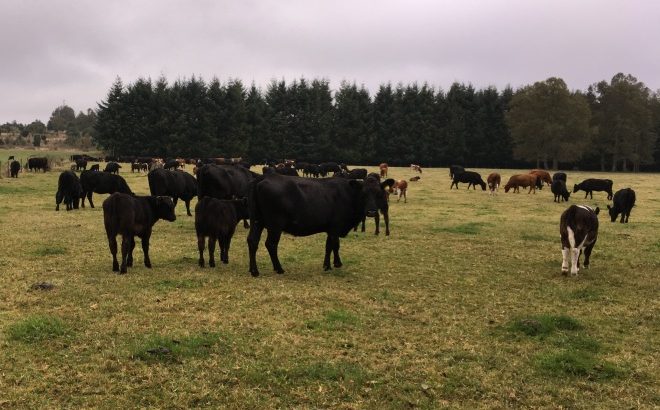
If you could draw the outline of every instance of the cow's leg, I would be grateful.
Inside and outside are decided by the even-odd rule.
[[[130,247],[131,243],[131,237],[128,235],[122,235],[121,253],[122,259],[122,260],[120,268],[120,273],[122,274],[127,273],[127,260]]]
[[[331,270],[330,261],[330,254],[332,253],[333,249],[333,244],[330,233],[329,235],[328,233],[326,240],[325,253],[323,265],[324,270]]]
[[[277,254],[278,246],[281,235],[281,231],[274,229],[269,229],[267,233],[267,237],[265,243],[265,245],[270,255],[273,266],[274,271],[279,274],[285,273],[281,265]]]
[[[584,258],[584,266],[585,268],[589,268],[590,262],[590,256],[593,248],[595,244],[595,241],[587,246],[586,247],[584,253],[585,257]]]
[[[250,224],[249,224],[247,219],[244,219],[243,221],[244,229],[248,229],[250,228]]]
[[[252,221],[248,235],[247,240],[249,252],[250,268],[249,268],[251,275],[255,277],[259,275],[259,271],[256,262],[256,253],[263,229],[260,223],[256,221]]]
[[[119,264],[117,258],[117,253],[118,247],[116,237],[113,233],[112,235],[108,235],[108,240],[110,251],[112,255],[113,259],[113,269],[112,267],[113,272],[118,272],[119,270]]]
[[[150,268],[152,267],[149,255],[149,245],[150,233],[144,235],[141,242],[144,255],[144,263],[145,267]]]
[[[404,192],[403,190],[404,202],[405,203],[407,203],[407,188]]]
[[[228,264],[228,258],[229,250],[231,242],[231,237],[232,236],[228,235],[225,237],[224,252],[224,256],[223,263]]]
[[[376,214],[374,218],[375,220],[376,229],[375,231],[375,235],[379,235],[380,229],[379,231],[380,219],[379,214],[377,211]]]
[[[132,267],[133,265],[133,251],[135,247],[135,238],[134,236],[131,240],[131,242],[127,259],[127,267]]]
[[[569,268],[569,260],[570,248],[566,248],[562,247],[562,264],[561,268],[562,274],[568,274]]]
[[[212,236],[209,236],[208,244],[209,252],[209,265],[210,267],[214,267],[216,266],[215,261],[215,250],[216,242],[218,238],[214,235],[210,235]]]
[[[190,200],[186,200],[185,203],[187,214],[188,216],[192,216],[191,212],[190,211]]]
[[[363,217],[362,219],[361,228],[361,232],[365,232],[366,218],[367,217]]]
[[[56,195],[56,211],[59,211],[59,207],[61,202],[62,202],[62,195],[59,190],[58,192],[57,190]]]
[[[335,268],[339,268],[343,265],[340,258],[339,251],[340,245],[340,241],[338,236],[333,236],[333,264]]]
[[[92,199],[93,191],[89,191],[87,194],[88,201],[90,205],[91,208],[94,208],[94,205]]]
[[[383,217],[385,224],[386,232],[386,236],[388,236],[390,235],[389,222],[389,215],[387,210],[386,210],[384,211],[383,212]]]
[[[577,275],[579,271],[579,257],[581,253],[581,250],[577,248],[572,248],[571,251],[571,274],[573,275]]]
[[[205,241],[205,237],[201,235],[198,235],[197,238],[199,254],[199,258],[198,262],[199,266],[203,268],[205,265],[204,259]]]

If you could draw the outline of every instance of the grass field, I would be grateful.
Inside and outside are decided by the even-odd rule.
[[[58,171],[41,174],[21,173],[18,179],[0,178],[0,408],[128,408],[132,407],[317,408],[653,408],[660,407],[660,279],[660,175],[569,172],[569,185],[588,176],[612,178],[616,189],[631,186],[638,196],[629,224],[609,223],[606,194],[596,192],[592,201],[576,193],[569,203],[599,205],[601,226],[590,269],[581,271],[578,277],[562,276],[558,221],[567,204],[554,204],[548,187],[535,195],[503,193],[492,198],[483,191],[449,190],[450,180],[446,169],[425,169],[421,180],[409,187],[408,203],[391,201],[391,236],[373,236],[374,224],[369,220],[366,233],[352,233],[340,243],[344,267],[327,272],[322,270],[325,235],[297,238],[284,235],[279,248],[285,275],[274,274],[262,240],[257,256],[262,275],[253,279],[248,272],[246,232],[239,224],[227,266],[199,269],[193,219],[186,216],[183,204],[179,204],[175,223],[157,222],[151,241],[152,270],[144,268],[140,247],[136,247],[136,264],[127,275],[113,275],[100,206],[105,195],[94,195],[97,208],[54,212]],[[147,176],[129,173],[125,165],[122,174],[136,193],[148,194]],[[408,168],[391,168],[390,176],[407,179],[413,175]],[[30,288],[41,282],[53,283],[54,289]],[[516,171],[501,170],[504,181]],[[10,154],[0,150],[3,161]]]

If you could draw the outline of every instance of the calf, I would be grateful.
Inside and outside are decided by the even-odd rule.
[[[549,186],[553,185],[552,184],[552,179],[550,175],[547,171],[536,169],[530,171],[530,175],[531,174],[537,175],[538,179],[539,182],[541,183],[536,186],[540,189],[542,189],[543,185],[542,183],[546,183]]]
[[[536,190],[538,181],[539,181],[538,176],[533,174],[519,174],[511,176],[509,180],[505,186],[505,193],[508,193],[511,188],[515,189],[513,190],[514,194],[516,192],[520,193],[519,187],[523,187],[524,188],[529,187],[528,194],[534,191],[534,195]]]
[[[132,194],[132,192],[125,180],[121,176],[103,172],[97,172],[89,170],[81,173],[80,178],[82,189],[82,207],[85,208],[85,198],[86,196],[92,209],[94,206],[92,199],[93,193],[104,194],[111,194],[117,192]]]
[[[368,173],[367,169],[361,168],[354,168],[356,169],[349,170],[345,170],[340,173],[339,176],[349,179],[360,179],[362,180],[366,178]]]
[[[149,256],[149,242],[153,226],[160,218],[171,222],[175,220],[174,205],[171,199],[167,197],[141,196],[134,196],[122,193],[114,193],[103,202],[104,223],[110,249],[113,259],[113,272],[127,273],[127,267],[133,267],[133,250],[135,246],[135,236],[141,238],[145,267],[152,268]],[[116,238],[118,234],[122,235],[121,253],[122,261],[120,268],[117,258],[117,242]]]
[[[574,185],[573,193],[577,192],[581,190],[585,191],[585,200],[589,194],[591,199],[593,199],[593,191],[603,191],[608,193],[607,199],[610,200],[612,199],[613,195],[612,191],[613,181],[609,179],[587,179],[582,182]]]
[[[394,192],[394,195],[398,195],[397,203],[398,202],[399,202],[402,196],[404,199],[404,203],[408,202],[407,201],[407,189],[408,185],[407,181],[403,180],[399,180],[392,183],[394,184],[390,186],[389,191],[390,193]]]
[[[95,165],[91,165],[90,170],[91,171],[99,171],[100,169],[100,165],[98,164],[93,164]]]
[[[560,179],[556,179],[558,180],[554,180],[551,186],[551,190],[554,195],[554,202],[569,201],[570,193],[567,189],[565,181]]]
[[[570,273],[577,276],[579,269],[579,258],[583,249],[585,254],[584,267],[588,269],[590,262],[590,256],[597,239],[598,231],[598,218],[599,208],[593,209],[589,207],[581,205],[572,205],[562,213],[560,220],[560,231],[562,247],[562,265],[561,269],[563,274],[567,274],[569,269],[568,261],[570,256],[571,262]]]
[[[479,173],[472,171],[466,171],[454,174],[452,183],[450,186],[450,190],[455,185],[458,190],[458,183],[468,183],[468,190],[472,186],[475,190],[477,184],[481,186],[482,190],[486,191],[486,184]]]
[[[19,177],[18,176],[18,174],[21,168],[20,162],[15,160],[10,163],[10,177],[15,178]]]
[[[46,157],[32,157],[27,160],[27,167],[29,171],[43,170],[44,172],[48,171],[49,167],[48,158]]]
[[[233,200],[221,200],[209,197],[204,197],[198,201],[195,210],[195,227],[197,236],[199,253],[199,266],[204,268],[204,260],[205,238],[208,237],[209,261],[209,267],[215,267],[214,253],[216,240],[218,240],[220,247],[220,258],[223,263],[228,263],[228,254],[232,238],[237,224],[240,219],[248,218],[247,205],[247,199]]]
[[[562,172],[557,172],[553,174],[552,179],[553,181],[560,180],[564,181],[566,184],[567,180],[567,177],[566,173]]]
[[[105,172],[113,174],[118,174],[121,167],[122,166],[115,162],[111,162],[107,163],[105,168],[104,171]]]
[[[419,176],[414,176],[410,178],[409,181],[414,182],[418,181],[422,178]]]
[[[59,207],[62,202],[64,202],[67,211],[79,208],[79,202],[82,195],[82,188],[79,177],[72,171],[65,171],[60,174],[58,181],[58,188],[56,194],[56,211],[59,211]]]
[[[615,221],[620,213],[621,215],[620,223],[628,223],[628,221],[631,211],[635,204],[636,196],[635,191],[630,188],[625,188],[616,192],[613,197],[613,206],[607,205],[608,210],[611,218],[611,222],[615,222]]]
[[[410,166],[412,171],[416,171],[420,173],[420,174],[422,173],[422,169],[420,165],[415,164],[411,164]]]
[[[382,178],[386,178],[388,174],[388,168],[389,168],[387,163],[381,163],[380,165],[379,163],[380,177]]]
[[[501,181],[501,177],[499,173],[494,172],[489,174],[487,178],[487,182],[489,190],[489,194],[494,194],[498,189],[500,185]]]
[[[87,166],[87,160],[83,158],[79,159],[78,158],[75,162],[76,166],[76,171],[79,171],[86,170]]]

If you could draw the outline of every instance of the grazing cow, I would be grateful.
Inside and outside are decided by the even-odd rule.
[[[86,170],[87,166],[87,160],[83,158],[79,159],[78,158],[75,162],[76,166],[76,171],[79,171]]]
[[[475,190],[477,184],[481,186],[482,190],[486,191],[486,184],[479,173],[472,171],[466,171],[454,174],[452,183],[450,186],[450,190],[455,185],[458,190],[458,183],[468,183],[468,190],[472,186]]]
[[[509,180],[505,186],[505,193],[508,193],[511,188],[515,189],[513,190],[514,194],[516,192],[520,193],[519,187],[523,187],[524,188],[529,187],[528,195],[533,191],[535,195],[535,193],[539,179],[537,175],[533,174],[520,174],[511,176]]]
[[[465,170],[463,166],[457,165],[451,165],[449,168],[449,175],[452,180],[453,180],[455,175],[458,174],[465,172]]]
[[[330,173],[332,172],[333,174],[341,172],[341,168],[340,167],[337,163],[333,162],[327,162],[319,164],[319,172],[321,176],[325,177]]]
[[[593,209],[587,206],[579,205],[572,205],[562,213],[560,220],[560,231],[562,247],[562,273],[567,274],[569,269],[568,262],[569,256],[571,260],[570,273],[577,276],[579,269],[579,258],[583,249],[585,254],[584,267],[588,269],[590,262],[590,256],[597,239],[598,231],[598,218],[599,208]]]
[[[111,194],[117,192],[129,194],[133,194],[123,177],[113,174],[88,170],[81,173],[80,178],[83,192],[82,199],[82,207],[85,208],[85,198],[86,196],[92,209],[94,207],[92,197],[93,193],[104,194]]]
[[[538,176],[538,181],[541,183],[537,185],[537,188],[542,189],[543,185],[543,183],[545,183],[549,186],[553,185],[552,184],[552,179],[550,175],[547,171],[536,169],[530,171],[530,174],[533,174]]]
[[[489,190],[489,194],[495,194],[499,187],[501,183],[501,177],[499,173],[493,172],[488,175],[487,179],[487,183]]]
[[[558,180],[554,180],[551,186],[551,190],[554,195],[554,202],[569,201],[570,193],[567,189],[565,181],[560,179],[556,179]]]
[[[564,181],[566,184],[567,180],[567,177],[566,173],[562,172],[557,172],[553,174],[552,179],[553,181],[560,180]]]
[[[383,196],[383,184],[368,183],[340,178],[317,179],[295,178],[280,175],[269,170],[263,177],[259,177],[250,187],[250,193],[248,199],[251,226],[248,236],[250,271],[253,276],[259,276],[259,271],[256,262],[256,254],[262,231],[267,229],[266,247],[269,253],[274,270],[278,273],[284,273],[277,254],[278,246],[282,231],[297,236],[307,236],[318,233],[327,233],[324,262],[323,266],[325,270],[330,270],[330,254],[334,254],[334,267],[341,267],[342,263],[339,255],[340,237],[344,237],[362,220],[363,216],[374,217],[378,212],[377,200]]]
[[[133,250],[135,246],[135,235],[141,239],[144,256],[144,263],[147,268],[152,268],[149,256],[149,242],[153,226],[160,218],[171,222],[176,220],[173,202],[169,197],[135,196],[122,193],[114,193],[103,202],[104,223],[110,249],[113,259],[113,272],[127,273],[127,267],[133,267]],[[117,242],[116,238],[118,234],[122,235],[121,253],[122,259],[121,268],[117,260]]]
[[[45,172],[49,169],[48,160],[46,157],[32,157],[34,158],[29,158],[27,161],[27,166],[28,170],[33,171],[42,170]]]
[[[204,268],[204,260],[205,238],[208,237],[209,261],[209,267],[215,267],[214,253],[216,240],[218,240],[220,247],[220,258],[223,263],[228,263],[228,256],[231,240],[234,234],[236,226],[239,220],[248,218],[247,205],[247,198],[236,200],[221,200],[209,197],[205,197],[198,201],[195,210],[195,227],[198,241],[199,257],[199,266]]]
[[[419,176],[413,176],[415,177],[411,177],[409,180],[409,181],[414,182],[418,181],[422,178]]]
[[[173,171],[164,169],[157,169],[149,172],[148,177],[150,192],[152,196],[168,196],[172,197],[175,208],[179,198],[185,202],[187,215],[192,216],[190,209],[190,202],[197,194],[198,189],[197,184],[197,180],[187,172],[178,170]]]
[[[635,204],[636,198],[635,191],[630,188],[625,188],[616,192],[613,197],[613,206],[607,205],[608,210],[611,218],[611,222],[615,222],[615,221],[620,213],[621,215],[620,223],[628,223],[629,218],[631,211]]]
[[[105,167],[104,172],[115,174],[119,174],[119,170],[121,167],[122,166],[115,162],[108,162]]]
[[[581,190],[585,191],[585,200],[588,194],[592,200],[593,198],[593,191],[603,191],[608,193],[607,199],[610,200],[612,199],[613,195],[612,191],[613,181],[609,179],[587,179],[582,182],[574,185],[573,193],[577,192]]]
[[[180,166],[180,164],[177,160],[173,159],[165,162],[163,168],[167,170],[176,169]]]
[[[404,199],[404,203],[408,202],[407,201],[407,189],[408,185],[407,181],[403,180],[399,180],[397,181],[396,181],[391,185],[389,189],[389,193],[393,193],[394,195],[398,195],[397,203],[398,202],[399,202],[402,196]]]
[[[59,211],[60,204],[64,202],[67,211],[79,208],[79,202],[82,195],[82,188],[80,180],[74,171],[65,171],[60,174],[58,181],[58,188],[56,194],[56,211]]]
[[[380,177],[382,178],[386,178],[388,174],[388,169],[389,167],[387,163],[381,163],[380,165],[379,163]]]
[[[422,169],[420,165],[415,164],[411,164],[410,167],[412,171],[416,171],[420,173],[420,174],[422,173]]]
[[[92,166],[91,164],[90,170],[93,171],[99,171],[100,169],[100,165],[98,164],[93,164]]]
[[[15,178],[19,177],[18,176],[18,174],[21,168],[21,165],[19,161],[13,160],[10,164],[10,177]]]
[[[338,176],[349,179],[360,179],[362,180],[366,178],[368,173],[367,169],[361,168],[354,168],[356,169],[342,171]]]

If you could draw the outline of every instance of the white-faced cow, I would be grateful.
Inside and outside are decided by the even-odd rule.
[[[567,274],[569,270],[569,257],[571,262],[570,273],[577,276],[579,269],[579,259],[583,249],[585,254],[584,263],[584,267],[588,269],[590,262],[590,256],[597,239],[598,233],[598,218],[599,208],[593,209],[587,206],[581,205],[572,205],[562,213],[560,220],[560,231],[562,247],[562,273]]]

